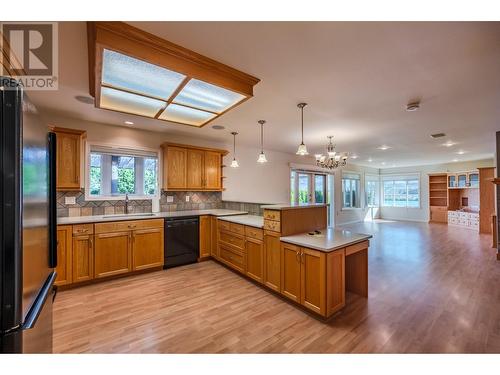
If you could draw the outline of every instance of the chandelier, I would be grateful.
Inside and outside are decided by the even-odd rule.
[[[316,165],[323,168],[330,169],[334,169],[346,166],[348,157],[348,153],[337,153],[335,150],[335,146],[332,142],[333,136],[328,136],[329,142],[327,146],[327,155],[319,154],[315,154],[316,161]]]

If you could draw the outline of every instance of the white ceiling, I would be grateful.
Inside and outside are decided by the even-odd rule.
[[[295,104],[304,101],[309,104],[305,109],[305,141],[311,154],[323,151],[329,135],[334,135],[338,150],[360,155],[354,163],[378,168],[440,163],[455,160],[474,160],[492,157],[495,147],[493,134],[500,129],[500,23],[448,22],[444,23],[414,22],[130,22],[135,26],[260,78],[253,98],[201,129],[102,110],[75,100],[75,95],[88,95],[86,23],[72,22],[59,25],[59,92],[31,92],[32,100],[43,110],[75,118],[124,126],[124,120],[134,121],[134,127],[169,133],[182,134],[220,141],[231,141],[230,131],[239,131],[239,144],[259,146],[258,119],[265,119],[265,148],[294,153],[300,140],[300,113]],[[403,107],[412,99],[421,99],[421,110],[413,113],[406,112]],[[430,134],[444,131],[448,137],[433,141]],[[217,131],[210,127],[216,124],[227,126],[225,131]],[[392,147],[384,152],[376,148],[385,144]],[[446,141],[457,142],[453,147],[441,146]]]

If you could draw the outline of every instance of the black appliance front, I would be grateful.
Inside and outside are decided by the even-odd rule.
[[[169,218],[165,220],[165,242],[164,253],[165,257],[164,262],[164,268],[169,268],[173,267],[197,262],[199,254],[199,217],[185,217],[183,218]]]
[[[50,182],[49,173],[49,144],[47,136],[47,126],[40,120],[36,109],[24,94],[20,84],[11,78],[0,77],[0,268],[0,352],[9,353],[52,353],[52,300],[53,286],[56,276],[53,268],[57,259],[50,253],[57,248],[50,244],[49,196],[54,194],[55,186]]]

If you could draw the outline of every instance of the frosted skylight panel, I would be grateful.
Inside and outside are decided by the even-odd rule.
[[[191,108],[178,105],[171,103],[159,117],[160,119],[192,125],[199,126],[210,120],[216,116],[215,114]]]
[[[102,83],[108,85],[167,100],[187,76],[132,57],[116,52],[105,49],[103,51],[103,60]]]
[[[218,113],[222,112],[239,102],[245,98],[243,95],[202,81],[195,79],[191,79],[174,99],[175,103],[183,104],[193,107]]]
[[[101,88],[100,107],[102,108],[144,116],[149,117],[154,117],[165,104],[165,102],[138,95],[105,87]]]

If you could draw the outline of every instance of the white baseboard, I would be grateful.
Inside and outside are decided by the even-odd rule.
[[[411,222],[415,222],[428,223],[428,220],[422,219],[416,219],[404,218],[400,218],[388,217],[386,216],[379,219],[383,220],[387,220],[400,221]]]

